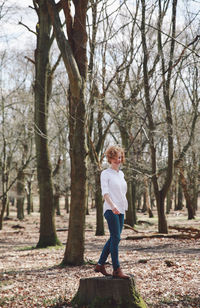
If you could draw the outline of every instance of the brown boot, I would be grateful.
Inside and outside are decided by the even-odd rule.
[[[105,276],[113,276],[107,272],[104,265],[99,265],[98,263],[95,267],[94,271],[96,272],[100,272],[101,273]]]
[[[118,268],[116,269],[118,270],[113,271],[113,278],[116,278],[129,279],[129,276],[123,273],[120,267]]]

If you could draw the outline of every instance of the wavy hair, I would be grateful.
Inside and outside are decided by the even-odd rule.
[[[121,161],[123,165],[125,162],[125,156],[124,149],[119,146],[115,145],[117,146],[109,146],[105,153],[106,156],[109,163],[111,163],[111,159],[116,158],[117,154],[120,153],[121,155]]]

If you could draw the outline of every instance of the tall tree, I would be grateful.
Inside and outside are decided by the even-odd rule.
[[[174,111],[175,115],[176,125],[181,121],[182,130],[176,130],[176,136],[178,147],[179,158],[175,162],[175,167],[178,167],[180,176],[180,181],[186,201],[186,205],[188,212],[188,219],[193,219],[195,215],[196,208],[198,196],[198,157],[199,153],[198,148],[198,135],[196,127],[196,124],[199,117],[199,112],[198,112],[200,100],[199,95],[199,79],[198,77],[199,73],[198,66],[195,60],[195,56],[193,54],[193,62],[188,65],[183,71],[180,71],[180,79],[184,86],[182,92],[183,94],[184,89],[187,94],[187,106],[185,103],[185,97],[182,103],[182,107],[181,109],[182,113],[178,118],[178,113],[176,109],[180,109],[181,106],[176,106]],[[182,143],[185,142],[186,135],[188,139],[187,143],[183,147]],[[185,171],[187,171],[187,176],[185,176]],[[190,106],[188,111],[188,105]],[[187,157],[185,156],[187,151]]]
[[[176,18],[177,0],[173,0],[172,7],[171,28],[172,30],[169,57],[168,63],[167,64],[164,55],[162,37],[162,27],[163,21],[169,2],[165,3],[162,9],[162,1],[159,0],[158,32],[158,49],[161,56],[162,87],[163,91],[163,98],[165,106],[167,129],[167,148],[168,152],[167,157],[167,168],[166,175],[161,189],[159,186],[157,171],[155,136],[155,128],[156,126],[153,118],[152,103],[150,96],[150,87],[148,71],[148,63],[149,57],[146,36],[146,13],[147,9],[145,0],[141,0],[142,6],[142,15],[141,30],[143,53],[143,63],[144,85],[145,96],[147,117],[148,117],[149,135],[151,157],[152,175],[152,179],[156,201],[158,214],[158,228],[160,233],[168,233],[167,221],[166,219],[164,205],[166,196],[172,181],[173,175],[173,124],[170,99],[170,88],[175,44]]]
[[[85,130],[86,117],[85,106],[85,91],[87,72],[87,62],[86,47],[87,41],[86,22],[87,8],[88,0],[73,0],[74,8],[74,18],[72,18],[71,9],[71,1],[60,1],[57,6],[54,0],[47,0],[48,10],[53,26],[58,46],[61,52],[64,63],[68,74],[69,82],[68,98],[69,104],[69,126],[70,130],[69,135],[71,168],[71,201],[68,237],[63,262],[64,265],[68,264],[77,265],[84,263],[84,235],[85,219],[86,197],[86,153]],[[63,32],[60,18],[58,10],[60,5],[64,12],[68,39]]]
[[[52,42],[51,33],[52,24],[47,9],[47,2],[43,0],[44,1],[34,1],[35,8],[38,15],[37,34],[37,45],[35,53],[35,67],[36,71],[35,78],[35,136],[37,160],[37,171],[40,201],[40,235],[37,247],[41,247],[52,246],[60,244],[56,234],[55,221],[55,212],[53,196],[52,173],[52,169],[50,161],[48,145],[48,133],[47,129],[48,113],[48,107],[51,90],[51,83],[52,81],[50,73],[49,53]]]
[[[25,170],[33,159],[32,142],[32,133],[30,129],[28,135],[27,133],[28,129],[26,129],[28,124],[33,123],[31,118],[27,118],[27,113],[32,113],[32,97],[30,92],[25,87],[25,82],[27,82],[27,62],[26,65],[26,70],[23,70],[25,61],[20,61],[21,55],[14,50],[7,51],[0,52],[0,60],[1,72],[5,78],[0,78],[0,112],[1,116],[0,135],[0,171],[1,175],[0,182],[0,199],[2,202],[2,206],[0,206],[0,230],[2,227],[4,214],[7,209],[7,217],[9,214],[9,204],[8,199],[11,188],[13,196],[14,184],[16,183],[17,177],[16,173],[17,169]],[[21,155],[23,144],[26,144],[28,150],[26,159],[21,159],[23,155]],[[13,73],[13,66],[15,67],[15,71]]]

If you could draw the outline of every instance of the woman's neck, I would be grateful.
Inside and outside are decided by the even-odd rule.
[[[110,168],[118,172],[119,171],[119,167],[117,166],[112,166],[111,164]]]

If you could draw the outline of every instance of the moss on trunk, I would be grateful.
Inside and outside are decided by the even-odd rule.
[[[131,276],[129,279],[115,279],[108,277],[95,277],[91,278],[80,279],[80,283],[78,291],[74,297],[71,303],[72,307],[83,308],[119,308],[145,308],[147,307],[144,301],[136,290],[134,280]]]

